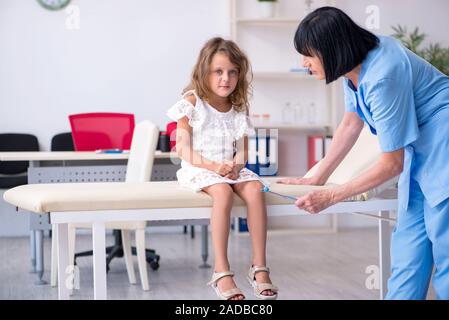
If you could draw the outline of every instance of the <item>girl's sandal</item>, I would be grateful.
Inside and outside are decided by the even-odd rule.
[[[242,292],[239,288],[235,288],[222,292],[219,289],[217,283],[220,279],[228,276],[233,277],[234,273],[231,271],[226,271],[222,272],[214,272],[212,276],[212,279],[206,284],[211,286],[214,290],[219,298],[223,300],[228,300],[232,298],[240,295],[244,298],[245,298],[244,294]]]
[[[269,300],[276,300],[278,296],[277,291],[278,293],[278,288],[275,286],[269,283],[257,283],[255,277],[256,273],[261,272],[265,272],[270,273],[269,268],[265,267],[263,267],[251,266],[249,269],[247,279],[253,288],[254,294],[258,299]],[[262,292],[267,291],[269,290],[274,294],[272,295],[266,295],[262,294]]]

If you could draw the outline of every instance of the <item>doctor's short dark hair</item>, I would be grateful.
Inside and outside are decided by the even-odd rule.
[[[298,27],[294,37],[294,44],[297,51],[304,56],[315,56],[320,58],[324,68],[326,79],[326,83],[331,83],[352,70],[364,61],[367,56],[369,51],[377,47],[379,43],[378,37],[356,24],[348,15],[338,8],[332,7],[321,7],[307,15]]]

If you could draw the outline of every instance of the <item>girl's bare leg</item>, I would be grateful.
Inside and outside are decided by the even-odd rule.
[[[210,195],[213,199],[213,204],[211,217],[210,221],[211,225],[211,232],[213,247],[214,248],[215,272],[221,272],[230,270],[227,252],[230,227],[230,216],[233,200],[233,189],[227,184],[214,184],[203,189],[203,191]],[[225,277],[220,279],[217,283],[220,293],[237,287],[232,277]],[[245,297],[238,295],[231,298],[233,300],[241,300]]]
[[[266,266],[266,249],[267,227],[267,216],[264,193],[260,191],[264,186],[258,181],[250,181],[239,183],[233,186],[234,190],[245,202],[247,206],[247,221],[252,243],[253,252],[252,263],[253,266]],[[268,272],[259,272],[255,275],[257,283],[271,283]],[[274,293],[270,290],[266,290],[261,293],[267,295],[273,295]]]

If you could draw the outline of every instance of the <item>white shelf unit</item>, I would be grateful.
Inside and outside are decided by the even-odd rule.
[[[270,114],[270,127],[282,129],[289,129],[310,130],[323,129],[332,132],[334,127],[334,110],[333,85],[326,86],[323,81],[316,80],[313,76],[298,72],[289,71],[293,68],[301,67],[301,58],[294,48],[293,37],[296,29],[304,15],[305,2],[297,0],[282,0],[277,3],[277,12],[275,16],[270,18],[262,18],[258,16],[258,0],[230,0],[231,32],[232,39],[247,53],[253,68],[253,96],[250,113],[259,115]],[[290,118],[288,122],[283,119],[282,112],[288,103],[296,114],[293,123]],[[316,118],[312,121],[304,116],[307,108],[316,108]],[[335,5],[335,1],[316,1],[312,4],[316,7],[326,5]],[[310,107],[313,102],[316,107]]]

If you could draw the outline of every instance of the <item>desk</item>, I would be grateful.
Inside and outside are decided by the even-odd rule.
[[[0,152],[0,161],[28,161],[32,162],[39,161],[67,161],[72,160],[76,161],[89,160],[127,160],[129,156],[129,153],[103,153],[89,152],[81,151],[83,152],[69,151],[51,151],[53,152],[39,151],[32,152],[24,151],[20,151],[18,152]],[[169,158],[177,159],[178,157],[176,153],[172,152],[167,152],[155,151],[155,159],[171,159]]]
[[[89,182],[113,182],[124,181],[126,174],[126,166],[129,153],[106,154],[107,153],[85,152],[65,151],[61,152],[0,152],[0,161],[29,161],[28,184],[50,183]],[[49,220],[49,215],[41,215],[30,212],[30,237],[31,259],[31,272],[37,273],[36,284],[41,285],[48,283],[42,279],[44,272],[43,237],[43,231],[52,229]],[[180,160],[175,153],[164,153],[156,150],[152,176],[152,181],[159,181],[176,180],[175,174],[180,165],[175,162]],[[202,223],[202,256],[203,262],[202,267],[207,267],[208,250],[207,235],[207,224]]]

